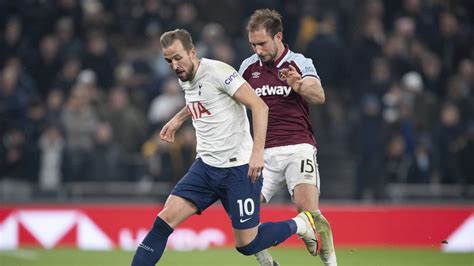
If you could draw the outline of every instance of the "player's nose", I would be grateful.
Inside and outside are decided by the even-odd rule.
[[[261,47],[257,46],[255,48],[255,52],[258,56],[262,56],[263,55],[263,51]]]
[[[173,71],[176,71],[178,68],[179,67],[177,62],[174,60],[173,59],[170,63],[170,66]]]

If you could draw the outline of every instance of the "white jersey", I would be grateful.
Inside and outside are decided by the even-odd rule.
[[[197,141],[197,157],[199,157],[207,164],[219,168],[239,166],[248,163],[252,149],[253,143],[250,133],[250,129],[245,106],[238,102],[232,97],[239,87],[246,82],[238,72],[232,67],[223,62],[202,58],[193,81],[179,82],[184,91],[186,103],[188,109],[192,115],[193,125],[196,131]]]

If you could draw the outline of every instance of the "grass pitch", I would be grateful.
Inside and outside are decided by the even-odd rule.
[[[337,249],[338,266],[474,266],[474,253],[443,253],[437,250],[414,249],[359,248],[361,249]],[[129,266],[134,252],[118,251],[105,252],[89,251],[80,251],[73,249],[42,250],[38,249],[24,249],[15,251],[0,251],[0,266]],[[190,265],[203,266],[223,266],[258,265],[253,256],[246,257],[231,249],[213,249],[204,251],[179,252],[167,250],[158,265],[186,266]],[[270,250],[274,257],[283,266],[293,266],[322,265],[319,258],[310,256],[305,249],[298,249],[281,247]]]

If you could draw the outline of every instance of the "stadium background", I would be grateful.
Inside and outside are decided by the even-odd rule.
[[[255,9],[263,7],[274,8],[283,15],[285,41],[291,49],[312,58],[322,79],[327,101],[323,106],[310,106],[311,117],[319,149],[318,158],[322,180],[322,208],[334,222],[336,244],[355,245],[418,246],[449,250],[441,241],[458,234],[464,251],[474,251],[474,163],[474,63],[473,26],[474,2],[467,0],[407,0],[401,1],[363,0],[213,1],[151,0],[36,0],[0,1],[0,249],[14,249],[30,245],[51,248],[65,245],[80,246],[80,231],[99,233],[97,229],[112,239],[111,247],[120,247],[117,231],[106,224],[115,223],[95,217],[94,212],[105,213],[130,222],[129,250],[142,228],[147,228],[172,187],[194,159],[194,132],[190,124],[183,125],[173,146],[158,140],[155,133],[184,103],[181,91],[160,52],[159,37],[162,32],[179,27],[187,29],[193,36],[199,56],[222,60],[237,68],[242,60],[252,53],[245,31],[246,20]],[[293,213],[287,192],[281,191],[265,218],[290,217]],[[350,226],[381,226],[372,236],[358,242],[351,241]],[[392,235],[394,228],[412,237],[401,240]],[[134,210],[143,208],[145,213],[133,223]],[[375,224],[357,223],[352,221],[368,216]],[[219,211],[209,219],[226,220]],[[407,221],[418,220],[418,226],[410,226]],[[55,226],[63,231],[44,230]]]

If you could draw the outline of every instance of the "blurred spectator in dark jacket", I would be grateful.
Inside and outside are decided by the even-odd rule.
[[[424,136],[419,138],[416,144],[413,157],[408,170],[406,182],[411,183],[422,183],[426,184],[431,183],[436,174],[435,170],[436,164],[435,159],[433,153],[431,139],[428,137]]]
[[[76,55],[80,55],[82,51],[83,47],[82,48],[82,43],[78,37],[75,33],[74,24],[74,20],[70,17],[62,17],[56,22],[55,29],[55,35],[57,36],[59,44],[59,56],[62,60],[71,56]]]
[[[197,11],[194,2],[183,2],[183,4],[179,5],[176,11],[175,18],[173,22],[173,28],[183,28],[189,31],[191,35],[195,38],[200,34],[202,29],[204,25],[201,21],[201,18],[197,16]]]
[[[348,72],[346,58],[346,48],[342,40],[337,33],[337,16],[333,13],[325,13],[318,25],[318,29],[316,35],[313,40],[311,40],[303,54],[312,59],[317,70],[325,85],[331,87],[335,87],[339,88],[344,85],[341,76],[347,76]]]
[[[459,169],[463,179],[463,182],[474,186],[474,165],[473,161],[474,155],[474,119],[469,123],[467,128],[458,142],[457,149],[457,153],[456,158],[458,163]]]
[[[56,89],[54,89],[49,92],[46,102],[46,115],[45,115],[47,123],[50,124],[60,126],[61,124],[61,117],[65,101],[65,96],[62,90]]]
[[[429,43],[430,47],[440,56],[444,75],[449,75],[453,73],[461,60],[463,58],[467,56],[470,48],[469,41],[465,38],[469,35],[463,33],[462,25],[460,25],[458,18],[453,13],[446,11],[439,14],[439,24],[438,33],[435,39]]]
[[[457,106],[451,103],[447,103],[442,106],[439,122],[433,134],[433,141],[436,148],[436,153],[439,170],[442,179],[437,182],[446,183],[456,183],[460,181],[460,175],[455,156],[457,147],[456,144],[459,140],[463,131],[462,124],[461,125],[459,110]]]
[[[55,18],[57,19],[65,17],[70,17],[73,21],[74,31],[75,35],[81,33],[82,27],[83,17],[82,2],[84,1],[76,0],[58,0],[53,2],[55,2]]]
[[[8,18],[0,39],[0,66],[3,66],[8,57],[18,57],[24,59],[29,59],[31,54],[31,48],[28,42],[23,38],[22,33],[23,25],[19,17],[13,16]]]
[[[392,182],[399,183],[403,183],[407,181],[408,174],[409,168],[412,162],[412,156],[406,152],[406,147],[404,139],[401,134],[395,133],[388,140],[385,151],[384,162],[384,175],[377,184],[382,188],[383,188],[385,184]]]
[[[224,28],[221,24],[212,22],[205,25],[202,29],[198,38],[197,39],[195,47],[196,47],[197,54],[201,56],[201,57],[214,58],[213,49],[214,46],[220,43],[228,41],[228,37]]]
[[[7,66],[1,70],[0,75],[0,116],[4,116],[10,120],[20,119],[24,117],[29,103],[30,97],[28,91],[25,87],[21,86],[19,78],[20,74],[18,69],[11,66]]]
[[[468,121],[474,117],[474,65],[472,60],[468,59],[463,59],[459,65],[457,73],[450,78],[448,82],[446,87],[447,91],[446,95],[449,100],[457,105],[460,111],[461,119],[463,122]]]
[[[388,91],[392,81],[390,66],[387,60],[381,57],[380,58],[376,58],[372,61],[372,65],[370,71],[370,78],[367,85],[364,87],[364,91],[368,93],[373,94],[380,99],[382,98],[384,94]]]
[[[357,124],[356,135],[353,145],[355,145],[357,158],[356,186],[355,195],[356,199],[370,198],[374,197],[381,197],[381,189],[380,184],[384,183],[379,181],[382,177],[381,175],[383,159],[384,136],[385,132],[383,120],[381,116],[381,105],[379,100],[374,95],[366,95],[362,100],[362,111],[361,116]]]
[[[29,165],[28,158],[28,149],[25,135],[19,126],[15,125],[11,125],[5,132],[2,136],[0,144],[0,177],[6,177],[10,178],[14,180],[23,181],[34,181],[28,175],[27,169]]]
[[[71,89],[76,82],[79,73],[81,69],[81,62],[79,58],[73,57],[66,58],[62,67],[55,79],[52,85],[52,89],[57,89],[61,90],[64,95],[69,96]]]
[[[46,124],[45,108],[43,102],[36,99],[30,102],[26,115],[25,119],[21,121],[22,128],[26,138],[27,155],[27,159],[29,163],[29,166],[27,170],[28,176],[36,180],[38,175],[40,159],[40,152],[38,144],[42,133]]]
[[[441,98],[445,96],[444,85],[444,81],[441,74],[441,64],[440,60],[438,56],[427,51],[421,58],[421,73],[423,77],[423,81],[425,85],[427,91],[433,93],[436,97]]]
[[[391,35],[387,40],[384,45],[383,49],[383,53],[384,57],[388,60],[391,66],[392,76],[395,79],[399,79],[405,73],[409,72],[411,70],[411,63],[408,52],[408,47],[406,41],[402,35]]]
[[[381,57],[382,53],[382,48],[386,37],[383,28],[382,22],[380,18],[372,17],[364,18],[361,28],[360,33],[356,38],[352,53],[351,72],[352,80],[359,85],[366,83],[369,78],[369,73],[373,73],[375,72],[373,59]]]
[[[146,138],[147,128],[146,120],[145,116],[128,103],[128,92],[123,88],[118,87],[111,90],[109,95],[107,111],[105,115],[105,120],[109,122],[113,130],[113,135],[116,142],[125,153],[129,153],[136,154],[140,152],[142,144]]]
[[[138,25],[138,29],[142,36],[149,36],[155,32],[159,32],[163,31],[163,13],[172,13],[170,9],[166,9],[165,5],[162,4],[160,0],[145,0],[143,6],[143,14],[139,18]]]
[[[123,162],[121,159],[121,151],[118,145],[114,141],[113,132],[109,123],[100,123],[96,130],[94,139],[95,143],[93,153],[92,152],[91,174],[90,179],[96,181],[107,181],[112,180],[119,181],[124,179]]]
[[[426,41],[432,40],[433,36],[436,35],[436,22],[434,16],[435,9],[427,4],[423,3],[425,1],[419,0],[404,0],[403,3],[401,12],[396,17],[409,17],[415,22],[416,26],[416,35],[423,40]]]
[[[39,50],[32,63],[28,69],[35,80],[36,80],[38,89],[43,100],[47,98],[46,97],[57,74],[61,67],[61,60],[59,57],[59,46],[57,38],[53,35],[47,35],[42,38],[39,46]]]
[[[104,90],[108,90],[113,84],[114,79],[113,75],[114,71],[114,67],[116,63],[116,55],[115,51],[109,43],[106,37],[103,32],[93,31],[88,33],[85,51],[85,53],[82,58],[83,68],[90,69],[96,73],[97,77],[97,82],[99,87]]]
[[[448,82],[446,86],[447,92],[447,101],[449,101],[456,105],[459,110],[460,119],[462,123],[469,120],[473,115],[474,113],[472,112],[473,108],[474,100],[468,93],[468,92],[463,89],[462,81],[456,77],[452,77]]]

